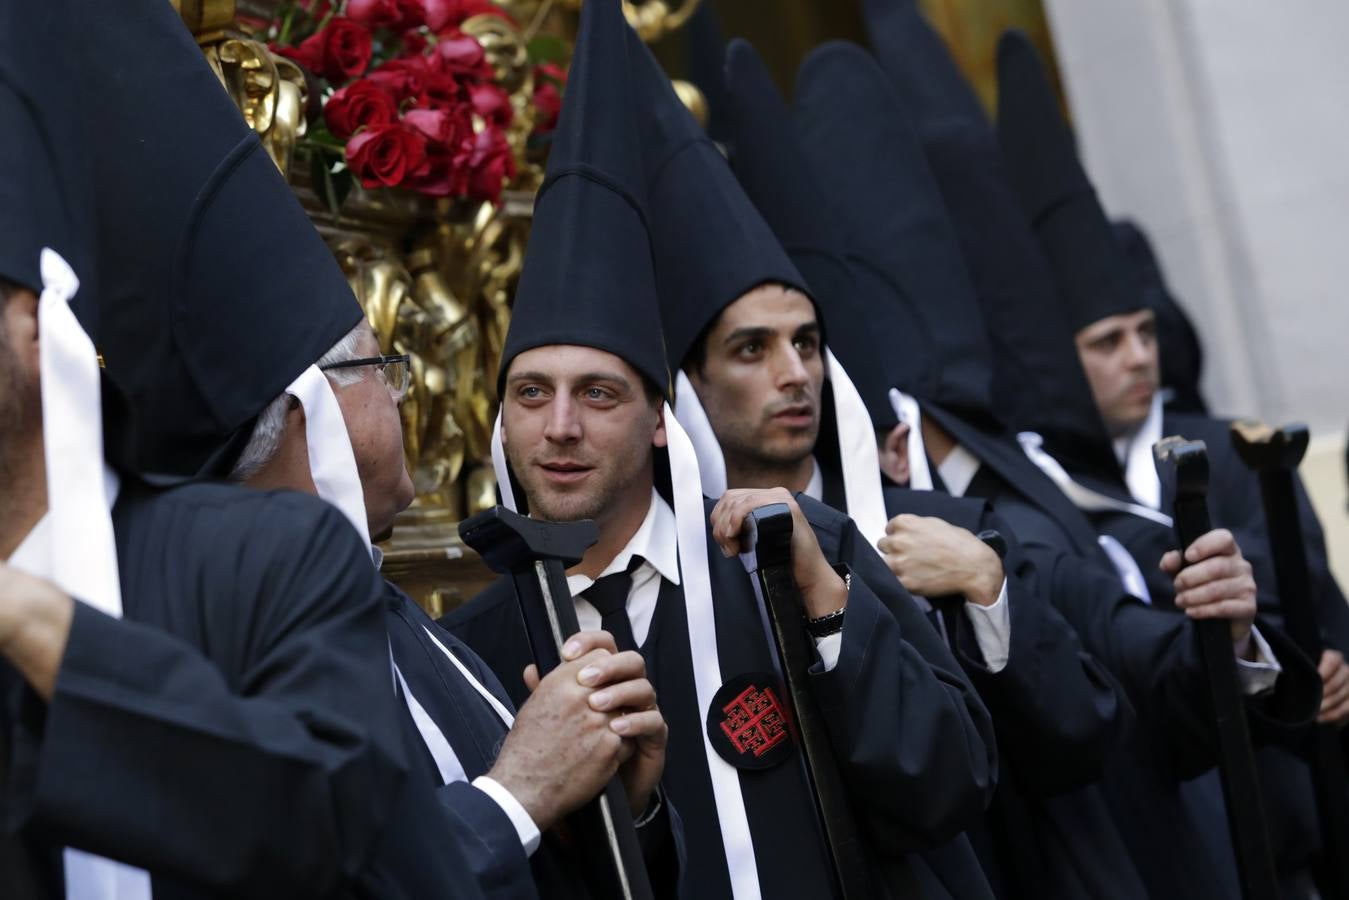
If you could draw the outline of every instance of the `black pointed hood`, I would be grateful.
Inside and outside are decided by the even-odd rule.
[[[584,5],[560,119],[551,147],[545,180],[537,196],[530,237],[498,376],[499,389],[514,358],[525,350],[557,343],[594,347],[622,357],[669,396],[671,387],[658,311],[643,160],[636,123],[636,98],[631,77],[629,29],[617,0],[593,0]]]
[[[0,7],[0,149],[0,278],[40,294],[44,286],[39,263],[43,248],[51,248],[64,258],[80,280],[80,288],[71,300],[72,309],[87,332],[96,333],[96,285],[94,259],[94,203],[88,132],[79,113],[78,88],[73,72],[62,58],[70,20],[65,0],[48,3],[9,2]]]
[[[851,255],[913,299],[911,311],[923,338],[910,348],[909,370],[922,373],[905,390],[921,399],[957,411],[980,415],[991,414],[991,356],[976,298],[957,241],[916,132],[884,73],[865,51],[854,45],[836,41],[811,52],[798,72],[793,115],[804,149],[817,175],[830,179],[830,190],[846,211]]]
[[[1050,264],[1067,319],[1074,332],[1100,319],[1141,309],[1145,305],[1097,195],[1080,162],[1073,137],[1038,54],[1024,34],[1011,30],[1000,39],[998,50],[999,99],[997,134],[1013,186]]]
[[[925,19],[915,0],[861,0],[865,27],[877,62],[890,79],[914,123],[927,122],[941,116],[972,120],[986,120],[986,114],[977,97],[952,58],[945,44]]]
[[[1207,406],[1201,391],[1203,356],[1202,344],[1192,322],[1167,284],[1159,262],[1146,235],[1139,226],[1130,221],[1116,221],[1113,227],[1148,307],[1155,311],[1162,386],[1172,393],[1166,408],[1178,411],[1207,414]]]
[[[631,39],[632,81],[641,112],[639,116],[652,220],[652,240],[667,344],[672,363],[680,367],[694,342],[726,306],[759,285],[774,282],[811,294],[805,280],[735,177],[727,161],[676,97],[669,81],[650,52],[634,35]]]
[[[729,105],[731,158],[737,177],[808,284],[825,326],[829,345],[847,371],[858,390],[876,427],[889,428],[898,422],[887,395],[892,385],[911,379],[911,373],[900,370],[914,355],[906,350],[877,355],[875,346],[899,347],[916,340],[888,286],[873,274],[859,269],[847,259],[848,233],[805,155],[791,119],[791,113],[754,48],[743,40],[734,40],[728,48],[726,70]]]
[[[714,142],[724,143],[728,140],[727,105],[724,70],[725,40],[714,8],[711,3],[702,3],[694,14],[685,31],[687,69],[691,83],[701,91],[706,102],[708,115],[707,134]]]
[[[1001,416],[1012,429],[1042,433],[1055,456],[1110,468],[1115,460],[1060,307],[1052,272],[1010,185],[992,125],[941,39],[911,5],[874,3],[868,8],[879,57],[918,127],[925,155],[958,240],[986,328],[993,360],[993,400]],[[880,6],[885,15],[871,15]]]
[[[258,413],[359,322],[362,313],[340,268],[170,4],[149,0],[108,3],[83,0],[75,41],[81,85],[86,96],[84,134],[99,136],[95,167],[98,189],[102,320],[98,338],[111,375],[127,394],[138,416],[140,459],[149,468],[164,472],[224,474],[244,445]],[[109,48],[133,48],[136,52],[111,52]]]

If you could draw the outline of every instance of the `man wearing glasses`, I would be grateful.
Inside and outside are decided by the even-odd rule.
[[[137,414],[136,457],[153,471],[183,476],[222,477],[256,488],[317,494],[337,508],[359,538],[341,561],[372,576],[382,556],[370,539],[387,533],[415,493],[404,463],[399,405],[407,383],[407,357],[384,357],[341,270],[171,8],[160,0],[138,0],[112,9],[84,2],[78,65],[94,128],[107,136],[96,161],[103,323],[98,336],[110,377],[126,392]],[[533,696],[516,711],[480,660],[390,583],[372,584],[385,631],[362,647],[372,705],[387,699],[396,704],[377,736],[404,754],[409,774],[374,848],[350,872],[361,895],[385,898],[458,897],[478,886],[494,897],[577,896],[583,892],[577,876],[541,833],[598,793],[621,767],[637,815],[646,812],[664,764],[665,727],[639,653],[616,654],[611,637],[599,631],[580,634],[568,645],[565,663],[532,684]],[[286,585],[296,574],[286,563],[229,556],[234,580]],[[289,633],[298,615],[284,588],[267,608],[268,622]],[[670,849],[667,809],[652,801],[653,847]],[[360,809],[388,801],[391,788],[369,782],[352,801]],[[145,52],[119,61],[95,48],[132,42]],[[290,682],[285,658],[264,658],[269,678]],[[240,621],[246,651],[266,654],[267,644]],[[318,641],[304,646],[332,666],[339,648]],[[356,722],[370,714],[352,704],[341,711]]]

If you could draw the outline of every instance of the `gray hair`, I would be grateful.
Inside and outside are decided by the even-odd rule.
[[[258,416],[248,443],[228,475],[230,481],[243,482],[254,476],[273,459],[279,449],[285,428],[286,416],[291,404],[291,395],[284,392],[269,402]],[[358,358],[357,344],[364,324],[363,319],[316,362],[319,367]],[[355,369],[336,369],[324,374],[338,385],[353,384],[362,378],[361,372]]]

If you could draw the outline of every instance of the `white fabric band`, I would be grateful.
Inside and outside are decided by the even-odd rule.
[[[889,397],[893,409],[900,422],[908,425],[907,448],[909,475],[909,490],[933,490],[934,485],[922,435],[921,422],[921,409],[916,399],[894,388],[890,388]]]
[[[675,402],[675,416],[690,440],[697,457],[703,494],[709,497],[719,498],[725,494],[728,488],[723,454],[718,440],[694,387],[684,371],[680,370],[676,375]]]
[[[110,511],[117,489],[115,476],[104,461],[99,367],[95,347],[68,304],[79,288],[79,278],[56,251],[44,247],[39,258],[43,288],[38,304],[41,393],[48,504],[51,573],[34,573],[51,578],[65,592],[111,616],[121,618],[122,608],[116,546]],[[72,848],[62,850],[67,897],[82,900],[150,900],[151,880],[147,871]]]
[[[842,365],[826,345],[825,364],[832,391],[847,512],[869,544],[874,548],[885,535],[888,519],[884,502],[874,427],[865,403]]]
[[[335,393],[326,376],[316,365],[311,365],[287,387],[286,392],[299,400],[305,412],[308,456],[311,475],[318,495],[336,507],[351,523],[366,545],[370,544],[368,523],[361,482],[345,421]]]
[[[513,490],[509,475],[509,470],[505,456],[502,436],[503,432],[502,412],[498,411],[491,438],[491,455],[498,488],[504,506],[514,512],[518,512],[518,506],[513,494]]]
[[[1074,481],[1061,464],[1043,449],[1043,438],[1036,432],[1019,432],[1017,437],[1022,449],[1030,460],[1047,475],[1078,508],[1087,511],[1117,511],[1129,513],[1171,528],[1173,523],[1171,517],[1151,508],[1112,497],[1084,486]]]
[[[714,605],[707,553],[707,529],[698,456],[693,443],[668,404],[664,408],[682,582],[698,710],[707,711],[722,683],[715,623]],[[704,728],[702,734],[734,900],[757,900],[761,895],[756,860],[738,773],[713,747]]]
[[[1126,484],[1135,500],[1147,507],[1156,510],[1161,506],[1161,482],[1152,453],[1152,447],[1163,438],[1163,399],[1159,390],[1154,396],[1149,413],[1138,431],[1128,443],[1124,460]]]

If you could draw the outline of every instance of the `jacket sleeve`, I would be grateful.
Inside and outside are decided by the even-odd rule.
[[[991,722],[986,708],[931,624],[846,517],[823,519],[820,504],[802,503],[812,524],[825,523],[817,532],[827,559],[846,566],[852,575],[838,665],[826,672],[820,664],[812,673],[812,682],[844,768],[843,774],[865,832],[872,834],[876,848],[893,855],[943,843],[980,820],[996,784],[997,755]]]
[[[1040,565],[1056,582],[1053,595],[1065,617],[1076,628],[1084,643],[1121,682],[1149,738],[1156,762],[1179,777],[1192,777],[1212,767],[1217,760],[1215,719],[1194,623],[1180,612],[1148,605],[1126,594],[1114,576],[1079,559],[1060,555]],[[1273,691],[1246,699],[1253,740],[1278,742],[1288,730],[1298,728],[1314,716],[1320,693],[1314,668],[1268,621],[1258,624],[1284,669]]]
[[[1010,650],[1006,666],[994,674],[984,665],[968,619],[962,612],[949,618],[956,655],[992,714],[1001,756],[1016,773],[1021,789],[1047,796],[1074,789],[1098,780],[1130,709],[1121,689],[1106,669],[1083,645],[1078,635],[1051,602],[1052,579],[1042,579],[1006,524],[990,514],[983,525],[1001,532],[1008,546],[1004,561],[1011,621]]]
[[[170,630],[108,616],[78,602],[53,698],[48,705],[26,692],[17,729],[13,785],[20,821],[35,825],[49,839],[235,895],[262,898],[326,895],[357,874],[377,840],[405,773],[377,575],[359,538],[335,509],[313,503],[256,508],[260,514],[236,531],[237,542],[218,542],[187,578],[148,582],[145,590],[179,591],[166,598]]]

